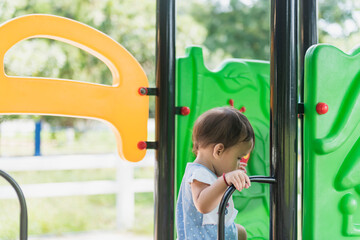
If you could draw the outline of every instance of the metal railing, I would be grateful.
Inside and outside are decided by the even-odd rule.
[[[236,189],[232,184],[226,191],[220,203],[219,208],[218,228],[218,240],[224,240],[225,238],[225,214],[226,206],[229,200],[233,193]],[[275,178],[263,176],[251,176],[249,177],[251,182],[266,183],[272,184],[276,182]]]
[[[16,192],[20,205],[20,240],[27,240],[28,236],[28,218],[26,201],[23,193],[20,187],[16,181],[8,174],[0,169],[0,176],[2,176],[5,180],[9,182]]]

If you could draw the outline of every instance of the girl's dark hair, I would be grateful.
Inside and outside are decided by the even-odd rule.
[[[246,142],[252,140],[253,142],[253,148],[255,143],[255,137],[253,129],[250,123],[246,117],[238,110],[232,107],[219,107],[207,111],[198,117],[194,125],[192,138],[193,144],[193,153],[197,155],[197,151],[200,147],[204,148],[211,144],[222,143],[226,149],[235,145],[240,142]]]

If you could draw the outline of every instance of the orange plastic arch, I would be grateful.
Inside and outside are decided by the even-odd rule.
[[[145,155],[145,151],[137,148],[138,141],[147,141],[147,126],[149,102],[148,96],[141,96],[138,92],[139,87],[148,87],[148,80],[141,66],[127,50],[108,36],[97,30],[74,20],[56,16],[38,14],[34,15],[28,15],[13,19],[0,26],[0,66],[0,110],[0,114],[32,114],[55,115],[92,118],[108,121],[114,128],[120,157],[132,161],[140,161]],[[6,75],[4,71],[4,55],[11,47],[20,41],[29,38],[48,38],[61,41],[83,49],[101,60],[108,66],[112,74],[113,80],[112,86],[88,83],[59,79],[24,77],[11,77]]]

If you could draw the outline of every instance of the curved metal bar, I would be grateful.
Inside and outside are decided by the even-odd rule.
[[[225,212],[226,206],[231,196],[236,189],[232,184],[226,191],[220,203],[218,214],[219,212],[218,225],[218,240],[224,240],[225,238]],[[251,182],[266,183],[273,184],[271,183],[276,183],[276,179],[271,177],[261,176],[251,176],[249,177]]]
[[[17,183],[10,175],[5,172],[1,170],[0,169],[0,174],[3,178],[9,182],[16,192],[18,199],[20,203],[20,240],[27,240],[28,236],[28,221],[27,208],[25,198],[23,193],[20,187]]]

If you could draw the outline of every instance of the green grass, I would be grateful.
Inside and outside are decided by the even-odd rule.
[[[110,127],[105,127],[104,123],[96,123],[95,125],[100,127],[100,129],[96,128],[90,128],[84,132],[75,132],[75,138],[70,140],[67,136],[66,129],[64,128],[57,130],[55,135],[49,131],[43,130],[41,133],[41,149],[42,155],[76,154],[80,154],[84,153],[88,154],[111,153],[117,153],[117,147],[115,135]],[[32,156],[34,153],[34,133],[22,133],[20,132],[10,136],[2,135],[0,133],[0,156]],[[155,132],[149,132],[147,141],[154,141],[155,137]]]
[[[110,131],[91,131],[83,133],[77,138],[70,141],[67,137],[65,129],[56,133],[56,139],[53,139],[51,132],[42,132],[41,137],[41,151],[43,155],[70,154],[78,154],[83,153],[92,154],[103,153],[116,152],[116,140],[114,134]],[[1,136],[0,154],[3,156],[30,156],[34,154],[34,134],[17,134],[13,136]]]
[[[80,232],[98,230],[115,230],[116,218],[116,199],[114,193],[109,195],[79,196],[50,198],[32,199],[27,199],[29,219],[29,235],[62,234],[72,232]],[[115,180],[115,169],[103,169],[101,170],[82,170],[60,171],[9,173],[21,184],[73,181],[110,180]],[[137,193],[135,196],[135,225],[130,231],[140,234],[144,234],[151,235],[153,231],[154,206],[153,193]],[[17,239],[19,232],[19,208],[17,200],[0,200],[0,239],[8,240]],[[153,177],[153,167],[135,168],[135,178],[149,178]],[[8,184],[4,179],[0,179],[0,185]]]
[[[48,183],[62,182],[83,181],[108,180],[115,180],[115,175],[116,169],[93,169],[91,170],[75,170],[53,171],[46,171],[12,172],[8,173],[20,184],[27,184]],[[8,183],[0,180],[0,185],[6,184]]]
[[[116,230],[116,198],[114,194],[109,195],[79,196],[48,198],[27,199],[29,219],[29,235],[63,234],[73,232],[81,232],[99,230]],[[117,152],[115,136],[110,128],[104,130],[90,129],[69,142],[64,129],[57,132],[55,140],[50,132],[42,131],[42,154],[45,155],[113,153]],[[116,169],[96,169],[94,170],[39,171],[27,172],[10,172],[11,176],[20,184],[29,184],[80,181],[107,180],[115,180]],[[136,193],[135,198],[135,225],[130,231],[140,234],[152,235],[153,231],[154,207],[153,193]],[[6,240],[19,239],[19,205],[16,199],[0,200],[0,240]],[[12,136],[1,136],[0,156],[31,156],[34,152],[33,134],[23,134],[19,133]],[[134,170],[135,178],[154,178],[154,167],[139,167]],[[4,180],[0,178],[0,185],[9,184]],[[148,139],[154,139],[153,132]]]
[[[115,180],[116,169],[92,169],[90,170],[75,170],[53,171],[42,171],[20,172],[10,172],[11,176],[20,184],[27,184],[48,183],[82,181],[110,180]],[[134,178],[154,178],[154,171],[153,167],[149,166],[150,167],[138,167],[134,169]],[[1,179],[0,179],[0,185],[9,184]]]
[[[139,193],[135,195],[135,225],[132,230],[135,233],[147,235],[151,235],[153,234],[154,224],[153,219],[154,221],[154,202],[153,193]]]
[[[98,195],[96,196],[60,197],[56,198],[32,199],[27,200],[29,219],[29,235],[62,234],[72,232],[80,232],[98,230],[115,230],[116,219],[115,202],[115,195]],[[135,226],[131,231],[136,233],[152,235],[153,227],[153,200],[152,193],[140,193],[135,195]],[[19,209],[17,200],[0,200],[0,239],[9,240],[18,239],[19,231]]]

